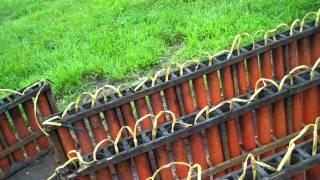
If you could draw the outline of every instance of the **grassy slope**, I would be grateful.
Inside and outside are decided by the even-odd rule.
[[[125,79],[128,75],[133,76],[142,69],[148,69],[156,64],[161,64],[161,57],[171,58],[176,60],[199,55],[201,51],[216,52],[229,46],[234,36],[241,32],[254,32],[260,29],[268,29],[282,22],[291,22],[296,18],[301,18],[305,13],[317,10],[320,6],[319,0],[245,0],[239,1],[235,0],[205,1],[174,1],[170,0],[156,1],[128,0],[106,1],[99,0],[91,2],[76,0],[35,1],[23,0],[19,1],[3,0],[0,4],[0,87],[17,89],[45,76],[55,82],[53,91],[58,95],[67,99],[84,90],[88,81],[103,79],[114,80]]]

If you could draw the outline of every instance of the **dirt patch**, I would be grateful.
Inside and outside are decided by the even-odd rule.
[[[36,160],[27,166],[11,176],[6,179],[10,180],[27,180],[42,179],[46,179],[53,174],[54,171],[56,167],[56,164],[54,158],[54,152],[50,152],[48,153],[42,157],[40,159]]]

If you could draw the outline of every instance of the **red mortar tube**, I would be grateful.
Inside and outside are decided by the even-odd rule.
[[[259,78],[260,77],[259,68],[257,56],[252,56],[254,57],[251,57],[247,59],[248,75],[249,88],[250,90],[254,90],[255,89],[255,85]],[[257,115],[257,110],[256,112],[256,117]]]
[[[8,157],[9,156],[6,156],[0,159],[0,168],[3,173],[6,173],[10,166],[10,161]],[[3,149],[3,146],[0,142],[0,151],[4,150]]]
[[[200,110],[208,105],[207,95],[206,89],[204,84],[204,80],[202,76],[193,80],[194,86],[193,85],[194,89],[197,106],[197,109]],[[219,145],[219,143],[221,143],[220,136],[212,137],[210,137],[209,139],[208,134],[211,135],[211,133],[215,134],[216,132],[217,134],[216,128],[217,130],[217,126],[216,125],[213,131],[214,132],[208,132],[212,129],[205,130],[208,138],[208,146],[210,149],[209,141],[212,141],[212,138],[216,138],[215,139],[214,141],[217,141],[217,145]],[[204,162],[203,163],[207,164],[206,161],[206,159],[203,159]],[[210,144],[213,144],[214,142],[210,142]],[[220,145],[220,151],[221,149],[221,144]],[[216,147],[216,145],[213,146]]]
[[[315,33],[317,34],[312,35],[310,39],[311,56],[311,61],[313,65],[320,57],[320,33]],[[318,108],[318,117],[320,114],[320,105]],[[320,95],[318,95],[318,102],[320,102]],[[318,86],[318,92],[320,92],[320,86]]]
[[[292,128],[294,132],[300,131],[302,129],[303,115],[303,103],[302,105],[303,99],[303,94],[301,93],[299,93],[292,96],[292,116],[293,124],[292,122],[293,127]],[[295,42],[293,42],[289,44],[289,62],[290,70],[298,66],[299,65],[296,52],[297,52],[297,43]]]
[[[302,105],[303,98],[303,94],[301,93],[299,93],[292,96],[292,107],[291,105],[292,111],[292,126],[293,132],[296,132],[301,130],[302,129],[303,115],[303,111],[302,113],[303,107],[303,103]],[[298,62],[296,53],[297,47],[297,43],[295,42],[293,42],[289,44],[289,68],[290,70],[298,66],[299,65]],[[298,180],[303,180],[304,178],[304,173],[299,173],[293,177],[293,179]],[[297,143],[298,143],[302,142],[298,140]]]
[[[94,115],[93,115],[88,118],[91,129],[95,139],[97,145],[100,141],[101,141],[107,138],[107,136],[103,126],[100,118],[98,114]],[[104,168],[99,170],[95,172],[96,176],[96,179],[112,179],[112,175],[111,174],[108,167],[106,167]],[[104,147],[106,146],[106,142],[105,144],[101,146]],[[123,171],[123,174],[126,174],[126,171]],[[121,180],[121,173],[119,173],[120,178]],[[113,128],[108,128],[108,130],[111,130]],[[120,162],[119,165],[117,166],[120,166]],[[122,171],[117,171],[120,172]]]
[[[222,163],[224,161],[224,157],[223,152],[222,143],[220,135],[220,131],[218,127],[219,126],[215,126],[211,127],[206,130],[206,134],[208,139],[208,144],[209,158],[212,164],[215,165]],[[208,89],[210,97],[210,105],[214,105],[218,104],[221,100],[218,75],[216,71],[215,71],[207,75]],[[225,175],[225,171],[223,171],[218,173],[213,176],[215,178]]]
[[[256,147],[255,141],[255,137],[253,120],[253,116],[252,112],[246,112],[241,116],[239,117],[241,130],[242,130],[241,133],[242,142],[244,150],[248,151],[248,152],[252,150]],[[236,64],[237,70],[237,77],[239,89],[239,93],[241,94],[245,94],[247,91],[247,84],[245,68],[244,63],[245,62],[241,61],[240,62]]]
[[[75,144],[71,135],[68,129],[62,127],[57,129],[58,134],[66,155],[72,150],[76,150]],[[53,113],[51,109],[47,98],[45,94],[43,93],[41,93],[38,98],[38,107],[42,116],[43,117],[47,117],[51,115]],[[88,176],[84,176],[76,178],[79,179],[84,180],[86,179],[90,179],[90,177]],[[69,156],[73,157],[76,155],[72,154]]]
[[[176,93],[174,87],[170,87],[166,89],[165,88],[164,93],[167,105],[168,110],[169,110],[175,114],[176,118],[177,118],[181,117],[181,113],[179,107]],[[188,163],[188,161],[186,149],[185,144],[183,139],[178,139],[170,144],[172,150],[173,156],[175,161],[179,161]],[[180,165],[176,166],[176,173],[178,176],[178,177],[182,179],[187,177],[188,172],[188,168],[184,166],[178,166]]]
[[[309,124],[314,123],[315,120],[318,114],[318,105],[317,98],[318,96],[317,91],[317,87],[313,87],[313,88],[308,89],[303,92],[303,112],[304,122],[305,124]],[[308,65],[310,66],[312,65],[310,53],[310,49],[309,42],[308,38],[304,38],[298,41],[298,61],[302,64]]]
[[[29,136],[30,134],[25,124],[21,113],[18,106],[14,108],[9,110],[9,113],[12,119],[15,126],[17,132],[20,138],[23,139]],[[33,142],[31,142],[25,145],[25,149],[27,156],[32,157],[36,155],[37,153],[37,151]]]
[[[35,132],[39,130],[40,128],[38,126],[35,118],[34,109],[33,101],[31,100],[24,102],[22,105],[25,112],[30,126],[32,131]],[[48,148],[48,138],[44,135],[40,135],[36,140],[37,143],[40,149],[43,150]]]
[[[228,142],[230,157],[232,158],[240,155],[241,153],[240,151],[239,140],[237,132],[238,132],[237,127],[237,123],[235,118],[233,118],[226,121],[226,125]],[[222,74],[222,78],[223,94],[225,100],[230,99],[234,97],[234,91],[233,80],[230,66],[223,68],[221,74]],[[233,167],[234,170],[242,168],[241,167],[241,165],[237,165]]]
[[[285,107],[285,103],[284,98],[280,100],[275,102],[272,106],[272,117],[273,133],[276,138],[280,138],[286,136],[287,134],[286,114]],[[277,80],[281,80],[285,75],[284,59],[283,48],[281,45],[273,50],[273,56],[274,74],[274,78]],[[276,149],[276,153],[280,151],[285,150],[285,146]]]
[[[197,163],[201,165],[202,169],[207,169],[208,167],[206,160],[204,145],[203,146],[202,138],[200,133],[194,133],[188,137],[190,147],[193,163]],[[189,114],[195,111],[193,102],[192,97],[191,91],[188,82],[185,82],[180,85],[181,89],[181,93],[184,107],[186,115],[187,114]]]
[[[318,101],[316,100],[320,100],[320,96],[318,93],[320,89],[319,85],[318,87],[314,87],[304,92],[304,110],[306,109],[310,109],[310,117],[305,113],[309,113],[308,112],[304,112],[305,124],[314,123],[316,118],[320,113],[320,105]],[[317,60],[320,56],[320,33],[316,33],[310,37],[310,51],[303,53],[299,54],[301,55],[297,57],[303,57],[307,58],[304,60],[308,61],[308,56],[310,56],[309,62],[310,60],[310,65],[313,65]],[[306,174],[308,179],[316,179],[320,177],[320,166],[316,166],[308,170]],[[307,43],[308,39],[304,38],[301,42],[303,46]],[[308,102],[311,98],[313,102]],[[307,118],[314,118],[313,120]],[[308,55],[308,52],[310,52],[310,55]],[[309,64],[307,61],[306,64]],[[308,48],[308,45],[307,47],[304,48]]]
[[[58,134],[60,138],[60,142],[61,142],[64,149],[65,154],[67,155],[69,151],[74,150],[76,149],[74,141],[68,129],[62,127],[57,129]],[[47,97],[46,96],[44,93],[41,93],[38,98],[38,107],[42,116],[43,117],[47,117],[51,115],[52,114],[52,110],[50,108]]]
[[[73,124],[74,126],[75,127],[79,129],[83,129],[83,131],[75,131],[82,154],[87,154],[92,153],[93,149],[93,147],[88,133],[86,128],[84,120],[82,120],[80,119]],[[90,176],[88,175],[84,175],[86,176],[82,176],[81,179],[90,179]]]
[[[263,144],[267,144],[271,141],[270,128],[270,123],[269,110],[268,106],[266,106],[260,108],[256,110],[256,114],[258,133],[258,139],[259,143]],[[256,56],[252,56],[254,57],[249,58],[247,62],[248,66],[248,67],[249,86],[252,91],[255,87],[255,85],[258,80],[260,76],[258,62],[258,60]],[[270,61],[262,60],[262,66],[271,66],[271,62]],[[271,76],[269,70],[269,72],[265,70],[262,69],[262,73],[265,75]],[[265,156],[269,156],[273,153],[270,152],[266,152],[268,153],[262,155],[261,158],[264,158]],[[267,59],[270,58],[270,54],[268,53],[263,55],[262,56],[266,57],[263,59]],[[263,131],[265,127],[268,131],[265,133],[263,132]],[[266,127],[262,126],[264,125],[265,122]]]
[[[152,176],[152,172],[150,164],[148,157],[146,153],[139,155],[134,157],[136,168],[139,179],[145,179],[151,176]],[[134,129],[135,125],[135,120],[130,104],[128,103],[129,104],[125,104],[121,105],[121,112],[125,121],[126,125],[130,127],[132,129]]]
[[[104,111],[104,116],[107,122],[109,131],[112,139],[115,140],[119,131],[121,127],[118,119],[113,109],[112,109],[105,112]],[[97,115],[95,115],[89,118],[91,129],[94,129],[94,135],[97,142],[99,142],[107,138],[106,134],[102,125],[100,117]],[[121,161],[123,162],[119,162],[116,166],[119,179],[124,179],[122,180],[129,179],[127,180],[133,179],[133,177],[130,166],[129,161]],[[107,170],[110,175],[108,168],[105,168],[105,172]]]
[[[303,111],[303,106],[302,102],[303,94],[301,93],[299,93],[292,96],[292,107],[291,105],[292,111],[292,126],[293,132],[296,132],[301,130],[302,128],[303,114],[302,109]],[[289,70],[290,70],[298,66],[298,62],[296,54],[297,47],[297,43],[295,42],[293,42],[289,44]],[[297,180],[303,180],[304,178],[304,173],[299,173],[292,177],[292,179]]]
[[[268,144],[271,142],[271,128],[270,111],[268,106],[264,106],[259,108],[256,110],[257,126],[258,138],[259,143],[263,145]],[[262,77],[269,79],[273,78],[272,77],[272,67],[271,62],[270,51],[268,51],[261,54],[261,71]],[[260,158],[262,159],[272,155],[271,151],[261,155]]]
[[[25,112],[30,126],[32,131],[35,132],[39,130],[39,128],[36,121],[38,121],[35,119],[34,108],[33,101],[31,100],[24,102],[22,105]],[[48,138],[44,135],[40,136],[39,136],[36,141],[40,149],[47,149],[48,147]]]
[[[169,159],[165,146],[161,147],[160,147],[154,150],[155,154],[155,157],[157,165],[158,168],[169,163]],[[147,104],[144,98],[141,98],[135,101],[136,105],[137,111],[139,118],[140,118],[148,114],[148,109]],[[171,179],[173,180],[173,176],[170,168],[167,168],[160,172],[159,171],[160,178],[163,179]],[[151,97],[151,102],[152,100],[154,101],[153,105],[156,106],[157,104],[156,110],[158,110],[162,107],[158,106],[161,101],[162,103],[161,98],[159,93],[154,93],[153,96],[153,100]],[[141,122],[142,131],[143,130],[152,129],[152,123],[150,118],[147,118],[147,119]],[[163,116],[162,115],[162,122],[159,123],[162,123],[164,122]]]
[[[9,146],[14,144],[18,141],[17,140],[13,131],[11,128],[9,123],[5,115],[6,114],[1,114],[0,117],[0,127],[3,134]],[[25,160],[25,158],[21,150],[22,149],[18,149],[13,152],[13,154],[14,160],[17,161],[21,162]]]
[[[154,114],[157,114],[163,110],[164,110],[162,101],[161,96],[159,92],[158,92],[150,95],[150,100],[152,109]],[[166,152],[165,147],[163,147],[158,151],[165,151],[163,152],[158,152],[156,151],[157,156],[161,156],[161,154],[164,154],[163,159],[164,160],[160,161],[161,163],[161,164],[159,163],[158,167],[169,163],[169,159]],[[163,173],[163,178],[161,173],[160,175],[161,179],[165,179],[166,177],[173,178],[172,173],[170,169],[168,169],[167,172]],[[165,122],[165,119],[164,114],[160,116],[157,122],[159,124],[161,124]],[[177,147],[175,147],[173,145],[172,149]],[[175,156],[174,159],[177,159]]]

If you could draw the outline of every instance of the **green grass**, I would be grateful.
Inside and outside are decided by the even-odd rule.
[[[91,1],[71,0],[39,1],[23,0],[19,1],[3,0],[0,3],[0,87],[18,89],[44,77],[51,79],[54,83],[54,93],[61,99],[70,99],[91,86],[93,81],[106,81],[110,83],[135,77],[139,74],[150,73],[151,68],[164,62],[163,58],[177,60],[198,56],[203,51],[215,52],[229,47],[235,35],[242,32],[252,33],[260,29],[269,29],[282,22],[289,23],[311,11],[316,11],[320,6],[320,2],[316,0],[219,0],[212,1],[180,0],[145,1],[139,0],[101,0]]]

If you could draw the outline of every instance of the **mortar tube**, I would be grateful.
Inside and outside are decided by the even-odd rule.
[[[296,132],[301,130],[302,129],[303,115],[303,95],[302,93],[298,93],[292,96],[292,107],[292,126],[293,132]],[[289,68],[290,70],[298,66],[299,65],[297,57],[297,42],[295,41],[289,44]]]
[[[194,133],[188,137],[193,163],[197,163],[200,164],[203,169],[206,169],[208,166],[206,160],[205,152],[204,147],[202,140],[201,134],[199,133]],[[187,114],[193,113],[195,110],[192,98],[191,90],[189,85],[188,82],[185,82],[180,85],[182,98],[183,103],[185,112]]]
[[[273,133],[276,138],[286,137],[287,133],[286,114],[285,105],[285,101],[286,100],[282,99],[280,100],[275,102],[272,106],[272,119]],[[279,46],[273,50],[273,57],[274,75],[274,79],[279,80],[281,80],[285,75],[284,57],[283,50],[284,50],[282,46]],[[275,152],[279,152],[286,149],[286,145],[276,149]]]
[[[19,106],[18,106],[11,109],[10,108],[9,113],[13,121],[15,127],[20,139],[24,139],[28,137],[30,134],[30,133],[27,128],[24,122],[22,115],[20,111]],[[35,145],[34,146],[33,142],[27,143],[29,144],[24,145],[24,148],[28,157],[32,157],[36,155],[37,153],[37,151]]]
[[[238,132],[237,127],[237,122],[235,118],[233,118],[226,121],[226,125],[228,142],[230,156],[231,158],[239,156],[241,154],[240,149],[239,142],[239,138],[237,132]],[[234,97],[234,92],[233,79],[230,65],[226,67],[221,70],[223,93],[224,99],[230,99]],[[237,165],[232,168],[235,170],[240,169],[242,165]]]
[[[97,145],[100,141],[101,141],[107,138],[107,136],[98,113],[96,114],[94,115],[93,115],[88,118],[91,129],[96,142]],[[105,167],[96,171],[95,170],[96,179],[112,179],[112,176],[110,171],[108,167]],[[106,147],[108,143],[104,143],[101,147]],[[124,174],[126,173],[124,172],[123,172]],[[107,129],[110,130],[112,129]],[[119,174],[121,174],[120,172]],[[120,178],[121,180],[121,177]]]
[[[5,156],[1,158],[0,161],[0,166],[1,172],[5,173],[9,170],[10,164],[11,164],[8,156]],[[2,151],[4,149],[2,143],[0,143],[0,151]]]
[[[6,114],[1,114],[0,117],[0,128],[3,134],[6,141],[9,146],[14,144],[17,143],[17,140],[13,131],[11,128],[6,116],[4,115]],[[18,150],[13,151],[13,156],[15,161],[22,162],[26,159],[25,158],[20,148],[16,149]]]
[[[319,105],[320,96],[318,93],[320,89],[320,86],[316,87],[314,87],[306,94],[306,103],[304,100],[304,109],[308,108],[312,109],[310,113],[312,113],[310,118],[316,116],[312,122],[307,119],[306,119],[305,123],[309,125],[309,122],[313,123],[315,120],[318,115],[319,117],[320,111],[320,103]],[[309,45],[310,51],[309,50],[310,55],[310,64],[314,64],[320,56],[320,34],[319,32],[315,34],[311,36],[310,36],[309,40],[310,46]],[[308,179],[315,179],[320,177],[320,166],[318,165],[306,171],[306,175]],[[313,99],[312,100],[313,105],[307,102],[309,99]],[[308,118],[309,118],[305,113],[303,117]],[[316,107],[311,107],[314,105]],[[309,55],[304,55],[307,56]]]
[[[73,139],[69,131],[69,129],[62,127],[60,127],[56,129],[61,143],[63,147],[66,156],[69,152],[76,149],[74,140]],[[48,98],[47,98],[45,93],[40,93],[38,99],[38,107],[42,116],[42,117],[46,117],[50,116],[53,112],[49,104]],[[81,180],[85,180],[89,178],[89,176],[82,176],[77,178],[77,179]],[[76,156],[74,154],[70,154],[71,158]]]
[[[216,125],[211,127],[206,130],[206,134],[208,139],[208,144],[209,158],[212,164],[215,165],[219,164],[223,162],[224,162],[224,158],[222,142],[221,138],[220,133],[219,127]],[[214,71],[207,75],[208,90],[210,98],[210,103],[211,105],[215,105],[221,102],[221,96],[217,71]],[[213,175],[213,178],[217,178],[222,176],[226,173],[224,170]]]
[[[158,168],[169,163],[169,159],[165,146],[163,146],[154,150],[154,151],[156,162]],[[147,104],[144,98],[140,98],[135,101],[138,115],[139,117],[140,118],[148,114],[149,114]],[[170,168],[163,169],[165,170],[159,172],[160,178],[162,179],[166,179],[170,180],[171,179],[173,180],[173,177],[172,172]],[[142,130],[152,129],[152,125],[151,120],[150,118],[146,118],[148,119],[142,121],[141,124]],[[154,96],[152,100],[151,98],[151,104],[153,99],[157,103],[155,104],[153,106],[158,105],[157,108],[158,110],[160,108],[158,103],[161,102],[162,102],[161,99],[159,92],[158,94],[157,92],[158,96],[156,100]],[[160,101],[158,101],[159,99],[160,97]]]
[[[270,110],[269,106],[262,106],[256,110],[257,128],[258,138],[258,142],[262,145],[269,144],[271,141],[271,123]],[[267,51],[261,54],[261,76],[264,78],[271,79],[272,77],[272,68],[270,51]],[[271,151],[261,154],[260,158],[263,159],[272,155]]]
[[[31,100],[24,102],[22,105],[25,112],[30,126],[32,131],[35,132],[40,130],[40,128],[38,126],[35,118],[34,109],[33,101]],[[40,149],[43,150],[48,148],[48,138],[44,135],[40,135],[36,140],[37,143]]]
[[[136,166],[136,169],[139,179],[145,179],[151,176],[152,176],[152,172],[149,159],[146,152],[142,154],[134,157],[134,161]],[[135,125],[135,120],[130,104],[128,103],[129,104],[125,104],[121,105],[120,109],[126,124],[128,126],[132,129],[134,129]]]
[[[253,116],[252,111],[244,113],[242,116],[239,117],[241,130],[241,135],[242,143],[244,150],[248,152],[256,148],[255,137],[254,127],[253,120]],[[243,94],[247,93],[248,90],[247,85],[246,74],[244,61],[240,61],[240,62],[236,64],[237,72],[237,78],[239,89],[239,94]]]
[[[165,88],[164,93],[165,97],[167,106],[167,109],[174,113],[176,118],[182,117],[181,116],[181,114],[178,103],[177,102],[177,96],[174,87],[170,87],[166,89]],[[170,144],[175,162],[176,161],[184,162],[188,163],[187,151],[186,150],[185,144],[183,139],[182,138],[170,143]],[[188,174],[188,168],[185,166],[176,165],[176,172],[177,176],[181,179],[186,178]]]
[[[105,110],[104,115],[105,117],[107,122],[109,131],[111,136],[113,140],[115,140],[118,133],[121,127],[121,126],[117,117],[114,111],[114,109],[111,109],[106,111]],[[129,161],[122,161],[118,163],[116,167],[117,167],[118,175],[119,175],[119,179],[126,180],[134,179],[133,178],[133,174],[132,174],[130,166]],[[103,129],[101,122],[100,122],[99,126],[101,126],[102,130],[100,130],[104,132]],[[100,120],[99,118],[98,120]]]

